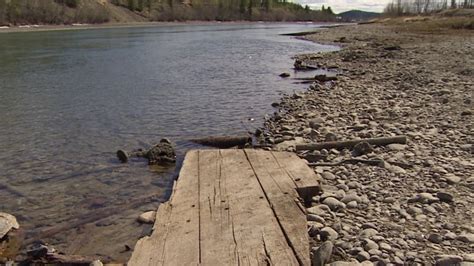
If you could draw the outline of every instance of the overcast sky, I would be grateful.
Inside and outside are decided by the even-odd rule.
[[[338,13],[354,9],[377,12],[382,12],[386,4],[391,0],[295,0],[303,5],[307,5],[314,9],[319,9],[323,5],[327,6],[331,6],[331,7],[335,13]]]

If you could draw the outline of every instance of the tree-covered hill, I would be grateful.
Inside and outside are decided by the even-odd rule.
[[[335,19],[333,12],[321,11],[315,11],[303,6],[283,0],[0,0],[0,25],[43,24],[99,23],[108,22],[162,21],[207,20],[232,21],[236,20],[265,21],[331,21]]]

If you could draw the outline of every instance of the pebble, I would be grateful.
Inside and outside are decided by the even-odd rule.
[[[156,211],[147,211],[149,212],[142,213],[137,219],[140,223],[151,224],[153,224],[155,222],[156,216]]]

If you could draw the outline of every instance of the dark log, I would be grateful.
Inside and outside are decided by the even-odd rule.
[[[313,167],[322,166],[337,166],[343,164],[355,164],[360,163],[367,164],[373,166],[382,166],[384,161],[382,160],[374,160],[354,159],[347,159],[345,160],[340,161],[336,162],[320,163],[309,163],[308,165]]]
[[[342,141],[315,143],[296,145],[296,151],[307,150],[315,150],[330,149],[334,148],[337,149],[352,148],[359,143],[366,142],[372,145],[377,146],[382,146],[397,143],[402,144],[406,144],[407,140],[406,136],[397,136],[393,137],[389,137],[373,138],[356,140]]]
[[[192,142],[200,144],[205,146],[209,146],[224,149],[239,146],[244,146],[244,145],[252,142],[252,141],[251,137],[247,136],[211,136],[213,137],[208,137],[199,139],[195,139],[191,140]]]

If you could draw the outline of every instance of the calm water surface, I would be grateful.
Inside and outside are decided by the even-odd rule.
[[[124,245],[133,246],[138,236],[148,233],[150,226],[140,226],[134,219],[143,211],[153,209],[168,196],[171,185],[178,169],[174,167],[148,167],[145,162],[132,162],[122,166],[115,157],[115,150],[121,149],[145,148],[166,136],[176,143],[180,159],[188,148],[196,147],[188,139],[201,136],[244,133],[261,125],[264,115],[273,111],[269,103],[278,99],[281,94],[304,88],[288,80],[280,79],[277,74],[290,71],[294,55],[300,53],[335,50],[333,48],[278,35],[284,33],[311,30],[318,26],[301,24],[218,24],[213,25],[188,25],[0,34],[0,210],[14,214],[24,229],[26,242],[39,237],[68,253],[108,255],[117,260],[125,260],[130,254],[124,251]],[[136,207],[135,200],[150,195],[157,195]],[[50,228],[58,229],[55,233],[47,232]]]

